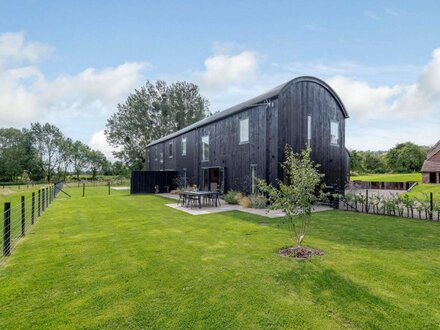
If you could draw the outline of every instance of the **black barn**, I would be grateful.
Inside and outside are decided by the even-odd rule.
[[[284,157],[284,147],[288,143],[297,153],[309,143],[312,149],[312,159],[321,165],[320,169],[325,175],[325,183],[339,189],[343,190],[347,181],[349,162],[349,157],[345,145],[345,120],[348,116],[346,109],[338,96],[331,87],[321,80],[313,77],[299,77],[277,87],[261,95],[204,119],[181,130],[150,143],[146,148],[145,171],[177,171],[188,185],[196,185],[203,190],[218,190],[222,192],[234,190],[250,193],[254,193],[256,176],[274,184],[277,177],[281,180],[283,176],[280,164]]]

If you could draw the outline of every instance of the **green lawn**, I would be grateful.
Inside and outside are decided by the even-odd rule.
[[[432,192],[433,194],[434,200],[440,202],[440,185],[436,184],[418,184],[418,185],[414,187],[411,191],[406,193],[406,195],[411,196],[409,197],[420,199],[418,200],[423,200],[428,199],[430,193]]]
[[[38,204],[37,200],[38,196],[38,189],[49,187],[49,185],[9,186],[0,186],[0,207],[1,211],[0,228],[1,235],[0,236],[0,247],[3,243],[3,230],[4,208],[4,202],[11,202],[11,208],[10,212],[11,220],[11,240],[21,235],[21,196],[25,197],[26,226],[30,226],[31,216],[31,202],[32,192],[35,192],[35,217],[37,214],[37,210]]]
[[[276,250],[290,243],[288,232],[278,221],[236,211],[202,216],[192,216],[164,206],[169,200],[150,195],[129,196],[126,191],[114,192],[108,197],[105,187],[91,188],[83,199],[79,189],[70,189],[73,198],[60,196],[42,216],[6,263],[0,267],[0,329],[63,328],[105,329],[109,328],[158,329],[196,328],[201,329],[274,329],[282,328],[315,329],[359,328],[366,329],[438,329],[440,320],[440,223],[331,211],[315,214],[311,232],[305,244],[324,250],[325,256],[302,262],[277,256]]]
[[[407,173],[405,174],[373,174],[358,176],[351,176],[350,179],[352,181],[369,181],[390,182],[409,182],[407,181],[421,182],[422,178],[421,173]]]

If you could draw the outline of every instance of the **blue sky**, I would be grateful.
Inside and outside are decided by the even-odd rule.
[[[254,96],[299,75],[314,75],[327,81],[340,95],[351,117],[347,122],[347,147],[362,149],[383,149],[407,140],[430,145],[440,138],[440,58],[439,25],[440,3],[434,1],[405,3],[401,1],[219,1],[215,2],[187,1],[0,1],[0,116],[0,126],[27,127],[32,120],[49,121],[60,127],[65,133],[109,154],[110,150],[103,135],[106,119],[134,88],[138,87],[147,80],[164,79],[168,81],[187,80],[199,84],[202,93],[211,101],[211,111],[220,110]]]

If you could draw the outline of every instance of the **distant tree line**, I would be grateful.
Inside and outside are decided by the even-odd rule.
[[[402,173],[419,172],[421,168],[429,150],[429,147],[425,146],[420,146],[410,142],[398,144],[394,147],[387,151],[364,151],[350,150],[350,161],[351,171],[353,174],[376,173]]]
[[[43,181],[52,182],[58,180],[66,180],[68,175],[80,181],[80,175],[88,173],[93,180],[100,174],[115,175],[124,174],[128,171],[125,166],[119,162],[112,164],[108,161],[102,152],[92,149],[83,143],[64,136],[60,129],[53,125],[49,124],[32,123],[30,129],[0,128],[0,182],[33,181]]]

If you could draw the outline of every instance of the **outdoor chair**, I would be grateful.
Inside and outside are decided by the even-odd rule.
[[[179,193],[179,199],[177,203],[179,205],[184,206],[186,201],[186,197],[185,194],[181,193]]]

